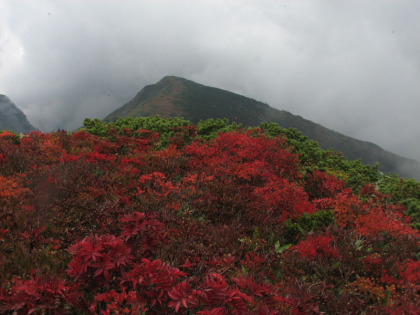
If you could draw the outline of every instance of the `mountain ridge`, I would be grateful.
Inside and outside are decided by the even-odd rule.
[[[12,102],[10,98],[5,95],[0,94],[0,130],[9,130],[18,133],[22,132],[27,133],[31,131],[36,129],[28,120],[25,114]]]
[[[379,165],[379,170],[385,173],[397,173],[401,176],[420,179],[420,162],[406,158],[383,149],[379,146],[371,142],[359,140],[345,135],[287,111],[274,108],[267,104],[242,95],[218,88],[206,86],[187,79],[174,76],[166,76],[154,84],[146,85],[133,99],[104,118],[105,121],[114,121],[120,118],[158,115],[163,118],[171,118],[180,116],[196,124],[201,120],[212,118],[227,118],[233,122],[241,123],[245,126],[257,126],[263,122],[274,122],[285,128],[295,128],[310,139],[316,141],[322,149],[330,149],[340,152],[350,160],[360,159],[365,164],[374,165],[377,161]]]

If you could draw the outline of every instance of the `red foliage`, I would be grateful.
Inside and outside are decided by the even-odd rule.
[[[178,269],[172,267],[160,260],[156,260],[152,261],[142,257],[140,264],[134,263],[131,270],[122,275],[122,283],[125,285],[129,285],[129,287],[136,290],[138,300],[144,305],[148,304],[151,308],[155,306],[164,309],[170,298],[169,294],[180,278],[186,275]]]
[[[14,311],[20,314],[31,314],[40,309],[55,313],[67,314],[66,307],[70,305],[74,307],[80,306],[80,302],[82,295],[77,291],[78,287],[74,285],[69,285],[65,280],[57,278],[46,279],[35,276],[28,280],[17,280],[14,284],[11,290],[10,295],[3,299],[0,311],[4,312],[9,311],[9,312]]]
[[[68,274],[76,280],[83,280],[91,276],[97,280],[95,281],[110,282],[112,274],[119,270],[130,263],[134,257],[130,253],[131,249],[127,247],[122,238],[111,235],[103,235],[101,236],[96,235],[86,238],[69,248],[69,253],[73,256],[72,260],[69,264]]]
[[[307,194],[303,191],[303,189],[296,184],[292,184],[288,180],[279,178],[275,181],[271,181],[262,187],[255,188],[253,193],[255,197],[254,207],[260,211],[264,211],[267,215],[265,221],[270,222],[271,221],[275,223],[282,222],[289,218],[297,218],[304,213],[313,213],[316,211],[314,205],[309,202],[307,198]]]
[[[420,260],[416,261],[410,260],[411,261],[407,262],[401,272],[401,277],[403,281],[407,281],[407,283],[414,284],[418,286],[420,286]]]
[[[97,313],[100,308],[100,314],[106,315],[117,314],[140,314],[149,310],[141,304],[138,299],[136,291],[132,291],[126,292],[124,288],[121,292],[117,292],[113,290],[103,293],[98,293],[95,295],[94,302],[89,308],[91,313]]]
[[[308,177],[305,182],[305,190],[308,194],[311,199],[316,199],[331,198],[335,197],[338,193],[345,193],[347,194],[351,192],[351,189],[345,187],[345,183],[332,175],[328,175],[327,173],[319,171],[320,170],[315,170]]]
[[[195,142],[185,148],[184,151],[189,157],[189,166],[193,169],[199,169],[203,171],[207,171],[216,176],[226,176],[230,178],[258,183],[259,180],[268,180],[274,175],[281,175],[290,179],[298,177],[297,171],[298,167],[298,161],[296,157],[282,147],[284,141],[277,139],[269,139],[258,133],[256,137],[255,137],[251,131],[244,133],[229,133],[221,134],[210,144],[202,144]]]
[[[216,308],[218,312],[223,310],[225,312],[229,310],[229,313],[234,314],[243,314],[246,310],[248,304],[253,302],[251,298],[235,287],[230,287],[225,278],[219,274],[214,273],[206,275],[206,276],[202,285],[195,293],[200,302],[203,303],[204,309],[202,314],[207,314],[206,311],[212,313]]]
[[[298,243],[295,248],[298,252],[300,256],[306,258],[310,260],[315,260],[319,256],[329,258],[333,258],[338,259],[340,256],[336,248],[332,247],[331,243],[334,238],[327,233],[325,235],[309,236],[304,240]]]
[[[127,244],[128,240],[132,249],[135,249],[136,256],[148,256],[148,253],[154,253],[158,250],[158,245],[166,240],[165,229],[164,231],[165,226],[153,218],[153,216],[138,212],[134,212],[126,215],[119,220],[124,224],[121,235],[121,236]]]
[[[405,236],[420,237],[419,233],[408,225],[409,221],[402,213],[395,211],[389,211],[388,209],[381,207],[374,207],[370,206],[369,208],[365,207],[363,213],[355,220],[356,228],[360,234],[368,236],[377,234],[381,232],[385,232],[396,238],[400,238]]]
[[[171,300],[168,305],[169,308],[174,308],[176,313],[181,309],[188,309],[190,303],[190,306],[197,306],[197,299],[193,296],[191,294],[192,290],[191,287],[188,282],[184,281],[185,282],[178,283],[173,287],[171,291],[168,292],[168,296],[169,296]]]
[[[160,134],[146,130],[133,131],[109,129],[106,139],[83,132],[31,133],[21,139],[7,132],[0,133],[0,282],[0,311],[22,313],[28,312],[121,314],[140,313],[252,314],[273,314],[334,313],[338,309],[344,313],[391,313],[416,312],[419,308],[420,267],[417,259],[419,234],[411,228],[401,206],[393,204],[388,196],[379,194],[373,185],[363,186],[358,197],[334,176],[316,170],[306,172],[281,138],[268,138],[257,129],[219,134],[212,142],[196,139],[196,127],[175,127],[168,148],[157,150]],[[335,221],[324,224],[319,210],[331,210]],[[299,233],[299,238],[289,238],[288,233]]]

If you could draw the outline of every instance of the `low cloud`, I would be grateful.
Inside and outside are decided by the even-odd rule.
[[[45,130],[78,128],[86,116],[102,118],[131,99],[144,85],[155,83],[166,75],[177,75],[205,84],[230,90],[266,102],[274,107],[287,110],[350,136],[377,143],[384,148],[402,155],[420,160],[420,148],[417,144],[420,128],[417,120],[420,115],[420,32],[420,2],[416,1],[254,1],[49,1],[18,1],[7,0],[0,2],[0,92],[9,96],[27,115],[33,124]]]

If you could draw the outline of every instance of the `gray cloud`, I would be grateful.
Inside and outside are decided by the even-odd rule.
[[[84,117],[103,117],[132,98],[144,85],[154,83],[165,75],[178,75],[202,83],[226,89],[264,101],[274,107],[287,110],[351,136],[376,143],[384,148],[402,155],[420,160],[420,148],[417,144],[420,133],[420,89],[420,1],[407,1],[378,0],[366,1],[311,1],[229,0],[201,1],[21,1],[5,0],[0,3],[0,93],[8,95],[27,115],[31,122],[45,131],[61,128],[70,129],[80,126]]]

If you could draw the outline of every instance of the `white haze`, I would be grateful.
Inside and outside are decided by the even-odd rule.
[[[1,0],[0,5],[0,93],[9,96],[27,115],[31,122],[43,131],[78,128],[86,116],[102,118],[131,99],[145,84],[153,84],[166,75],[174,75],[187,78],[200,83],[229,90],[263,101],[276,108],[286,110],[350,136],[375,143],[386,149],[404,156],[420,160],[420,122],[420,1],[413,0],[291,1],[257,0],[168,1],[40,0]]]

